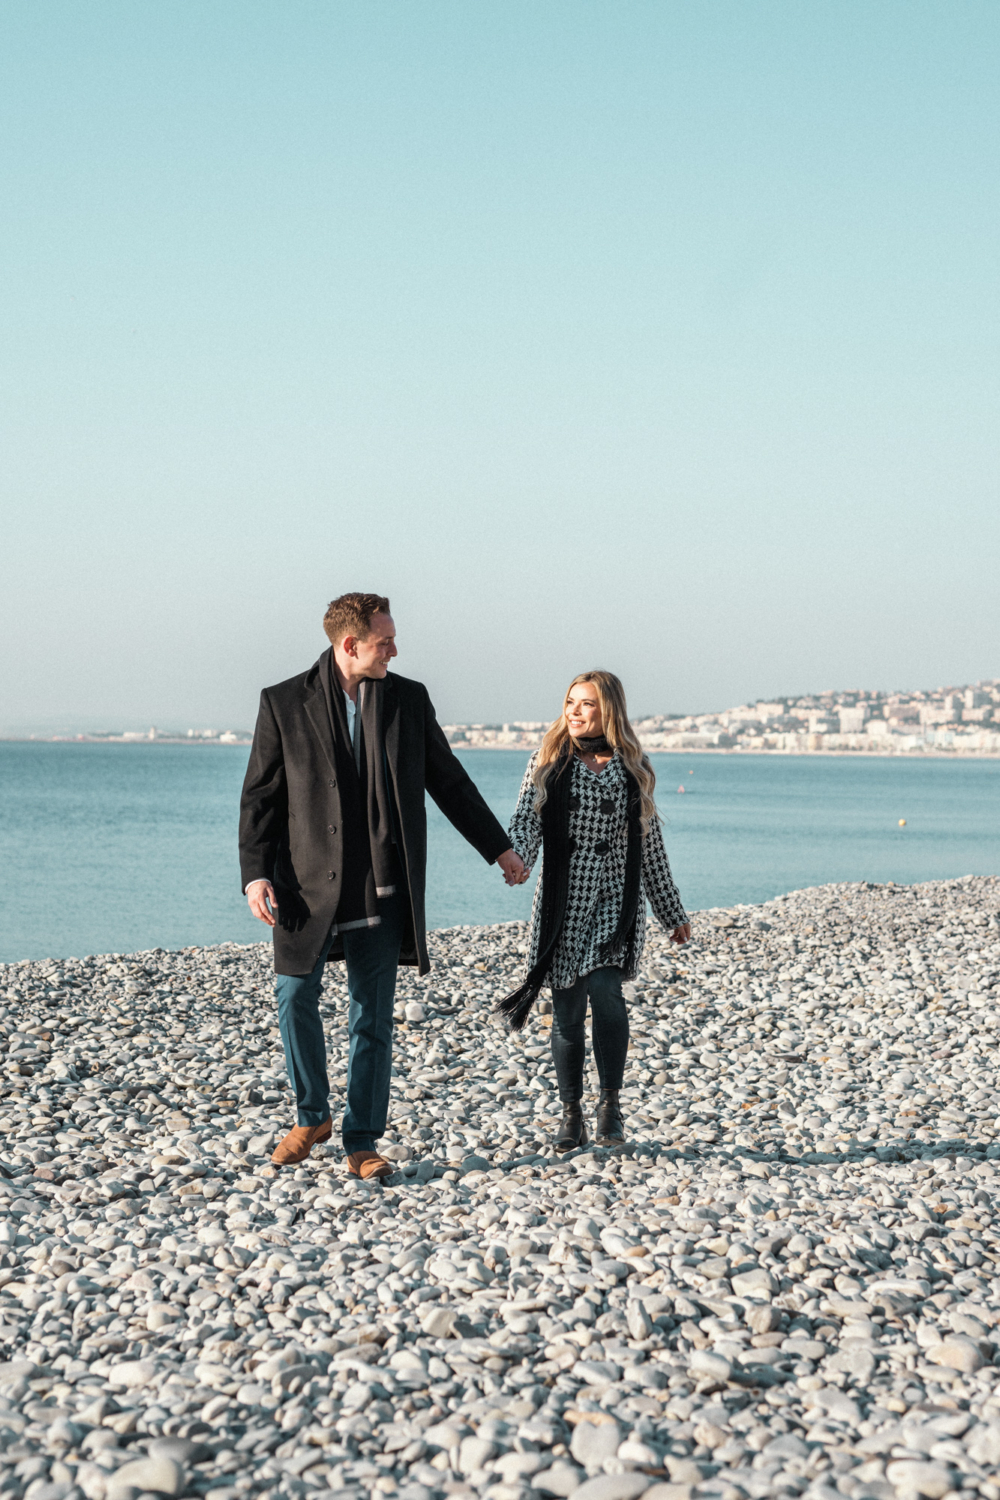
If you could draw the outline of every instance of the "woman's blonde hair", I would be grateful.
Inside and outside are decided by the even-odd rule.
[[[628,717],[625,693],[621,681],[613,674],[604,670],[581,673],[573,679],[564,697],[563,711],[546,732],[540,748],[534,774],[534,781],[538,791],[534,805],[539,813],[547,800],[549,782],[573,740],[567,723],[565,709],[570,690],[581,684],[591,684],[602,711],[604,735],[611,747],[619,753],[626,768],[635,778],[639,788],[641,800],[641,825],[643,837],[647,834],[651,822],[659,817],[654,800],[655,775],[648,758],[643,752]]]

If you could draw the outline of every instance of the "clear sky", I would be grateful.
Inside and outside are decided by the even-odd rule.
[[[554,716],[570,675],[598,665],[621,673],[634,712],[703,710],[779,693],[856,686],[930,686],[1000,674],[998,424],[1000,6],[989,3],[573,0],[134,3],[5,0],[0,9],[0,483],[2,491],[0,730],[253,724],[259,687],[304,670],[325,645],[319,624],[328,598],[353,586],[390,593],[400,635],[399,671],[427,681],[442,719],[493,720]]]

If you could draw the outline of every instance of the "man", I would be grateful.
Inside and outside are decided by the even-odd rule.
[[[322,622],[331,646],[307,672],[263,691],[241,802],[240,845],[242,880],[252,913],[273,929],[279,1023],[288,1072],[297,1100],[297,1124],[279,1144],[271,1159],[277,1166],[299,1163],[332,1134],[324,1035],[318,1005],[325,963],[347,960],[349,1060],[342,1138],[350,1173],[361,1178],[383,1177],[395,1169],[373,1149],[386,1127],[390,1080],[393,1010],[397,966],[401,962],[428,973],[424,903],[426,855],[425,790],[485,860],[498,863],[509,886],[527,877],[509,838],[450,749],[423,685],[387,671],[397,652],[389,599],[373,594],[350,592],[332,601]]]

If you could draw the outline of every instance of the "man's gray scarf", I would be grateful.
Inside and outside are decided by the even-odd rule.
[[[341,930],[347,925],[379,925],[378,898],[392,893],[400,876],[400,865],[395,845],[392,798],[387,775],[383,725],[385,680],[366,679],[359,686],[354,746],[350,741],[343,693],[334,671],[331,652],[328,701],[332,711],[336,760],[340,788],[344,862],[341,891],[335,921]]]

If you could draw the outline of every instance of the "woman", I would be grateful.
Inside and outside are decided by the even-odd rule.
[[[681,945],[690,938],[690,926],[672,879],[653,796],[655,777],[627,716],[625,694],[619,678],[599,670],[577,676],[570,685],[561,717],[551,726],[527,768],[508,836],[529,873],[541,845],[544,869],[534,897],[527,977],[497,1008],[520,1031],[543,984],[551,986],[553,1001],[552,1050],[563,1113],[554,1148],[567,1152],[588,1140],[582,1109],[587,1002],[591,1006],[593,1044],[600,1084],[596,1139],[599,1145],[623,1145],[626,1136],[619,1102],[630,1030],[621,982],[636,975],[644,946],[646,898],[673,941]]]

